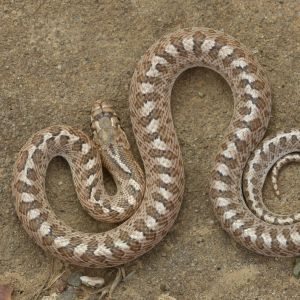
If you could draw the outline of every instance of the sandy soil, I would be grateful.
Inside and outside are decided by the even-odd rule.
[[[133,71],[138,60],[148,47],[161,36],[179,28],[195,26],[206,26],[222,30],[236,37],[251,49],[268,72],[273,92],[273,113],[268,134],[298,126],[300,119],[300,34],[300,4],[298,0],[267,1],[255,0],[250,1],[222,0],[201,1],[197,0],[175,1],[160,0],[84,1],[6,1],[2,0],[0,14],[0,59],[1,65],[0,80],[1,84],[0,95],[0,181],[0,283],[10,283],[14,288],[14,299],[32,299],[32,295],[45,282],[51,258],[30,240],[18,221],[11,197],[12,167],[18,152],[29,136],[38,130],[53,124],[68,124],[89,132],[89,112],[94,99],[111,100],[123,121],[123,125],[136,152],[129,116],[128,103],[128,88]],[[168,293],[177,300],[186,299],[299,299],[300,281],[292,276],[293,259],[277,259],[264,257],[251,253],[231,240],[215,220],[208,196],[209,176],[213,158],[232,113],[232,94],[226,82],[218,75],[208,70],[194,69],[186,72],[177,80],[172,94],[173,114],[184,158],[186,174],[186,187],[183,205],[175,226],[167,236],[154,250],[127,266],[127,270],[136,272],[129,280],[121,284],[114,294],[114,299],[157,299],[162,293]],[[50,201],[59,217],[77,229],[96,232],[108,227],[97,223],[84,213],[77,201],[68,166],[63,160],[57,159],[50,165],[47,182],[47,191]],[[287,200],[283,202],[276,200],[268,182],[265,191],[267,204],[273,209],[280,212],[300,210],[299,166],[290,166],[283,171],[280,180],[280,185]],[[85,273],[107,276],[107,271],[81,269]]]

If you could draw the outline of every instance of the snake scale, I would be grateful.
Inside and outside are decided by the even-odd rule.
[[[183,162],[171,115],[170,98],[173,85],[179,74],[192,67],[204,67],[212,69],[224,77],[232,89],[234,101],[233,115],[216,157],[212,173],[210,195],[216,217],[230,236],[247,248],[263,255],[276,256],[294,256],[300,254],[300,214],[280,215],[269,211],[262,201],[262,189],[267,173],[276,162],[284,159],[285,155],[300,151],[300,132],[296,130],[281,133],[266,140],[258,147],[266,131],[271,111],[271,92],[266,75],[251,53],[238,41],[224,33],[207,28],[192,28],[177,31],[162,38],[151,47],[140,60],[135,70],[131,83],[129,105],[133,130],[144,166],[145,176],[132,156],[127,138],[121,128],[118,118],[110,105],[104,102],[97,102],[92,109],[92,119],[93,141],[81,131],[67,126],[53,126],[42,130],[33,135],[21,150],[15,165],[12,188],[18,216],[27,233],[44,249],[49,251],[55,256],[76,265],[102,268],[120,265],[137,258],[155,246],[167,233],[173,224],[179,211],[184,191],[184,177]],[[51,159],[58,155],[63,156],[69,163],[79,200],[90,215],[98,220],[121,223],[115,229],[99,233],[88,233],[75,231],[56,217],[50,207],[45,194],[45,178],[47,167]],[[102,164],[111,172],[117,187],[116,196],[107,195],[102,180]]]

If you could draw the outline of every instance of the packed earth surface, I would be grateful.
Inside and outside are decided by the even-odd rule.
[[[19,149],[34,132],[51,125],[62,124],[74,126],[89,134],[90,109],[95,100],[111,101],[118,113],[136,156],[141,164],[131,127],[128,103],[130,81],[136,64],[147,48],[164,35],[181,28],[203,26],[221,30],[235,37],[251,50],[268,74],[273,94],[272,115],[267,135],[286,129],[300,128],[300,2],[296,0],[239,1],[235,0],[204,0],[170,1],[166,0],[78,1],[8,1],[2,0],[0,14],[0,83],[0,246],[0,284],[7,284],[13,288],[13,300],[32,300],[49,279],[49,274],[54,276],[64,270],[65,274],[80,274],[102,277],[108,282],[114,278],[117,269],[99,270],[79,268],[55,261],[29,238],[17,218],[11,193],[12,170]],[[299,299],[300,281],[292,274],[296,258],[269,258],[250,252],[234,242],[221,228],[215,219],[209,197],[209,181],[215,155],[233,110],[232,93],[226,81],[213,71],[196,68],[184,72],[175,83],[172,94],[172,111],[184,159],[186,185],[183,204],[175,225],[163,241],[147,254],[125,266],[128,277],[118,285],[112,296],[113,299],[151,300],[156,299]],[[96,222],[83,211],[77,199],[68,165],[62,158],[56,158],[51,162],[47,175],[46,188],[49,201],[56,214],[75,229],[87,232],[97,232],[107,230],[113,226]],[[279,179],[279,187],[282,193],[281,201],[276,198],[269,177],[264,188],[265,204],[274,211],[282,213],[300,211],[299,165],[291,164],[282,170]],[[76,288],[72,299],[99,299],[90,295],[91,289]],[[53,293],[58,293],[57,299],[68,299],[59,295],[57,283],[39,293],[38,300]],[[105,178],[108,189],[114,189],[108,174]]]

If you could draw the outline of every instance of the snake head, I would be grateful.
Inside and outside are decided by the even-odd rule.
[[[93,141],[103,149],[111,145],[121,146],[126,149],[130,149],[130,146],[126,136],[120,124],[120,120],[113,108],[110,104],[104,101],[99,101],[94,104],[92,108],[91,117],[91,127],[93,134]]]

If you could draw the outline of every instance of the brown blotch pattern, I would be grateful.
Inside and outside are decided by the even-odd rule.
[[[18,172],[21,172],[25,167],[28,157],[29,154],[27,150],[23,151],[17,162],[16,167]]]

